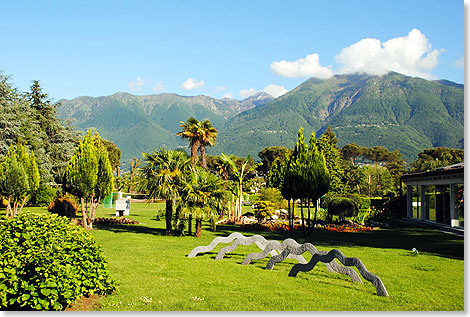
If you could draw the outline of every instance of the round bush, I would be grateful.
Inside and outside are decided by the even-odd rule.
[[[83,295],[98,294],[111,294],[116,288],[116,282],[110,278],[109,273],[106,267],[106,262],[99,247],[90,234],[81,227],[71,224],[67,218],[52,214],[37,214],[25,212],[14,218],[0,217],[0,292],[0,310],[63,310]]]
[[[330,199],[327,207],[330,217],[334,215],[338,216],[342,220],[347,217],[352,217],[358,215],[358,209],[356,203],[351,199],[343,197],[335,197]]]

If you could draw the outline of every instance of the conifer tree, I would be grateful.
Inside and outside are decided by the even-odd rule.
[[[31,196],[32,193],[38,189],[40,180],[39,173],[34,153],[28,154],[25,144],[20,143],[15,145],[11,145],[7,154],[0,163],[0,192],[8,198],[8,203],[6,213],[7,216],[13,217],[20,213],[25,204]]]
[[[327,167],[326,160],[322,152],[318,149],[314,134],[312,132],[309,142],[306,159],[307,163],[305,177],[307,186],[308,208],[308,212],[309,226],[310,224],[310,199],[314,202],[320,198],[329,191],[331,182],[330,174],[331,174]],[[315,208],[314,222],[316,222],[317,212],[318,210]]]
[[[82,224],[86,229],[91,229],[95,214],[101,198],[108,195],[113,190],[113,184],[112,169],[109,160],[106,148],[101,142],[101,139],[98,134],[91,136],[91,131],[89,130],[77,149],[67,165],[64,180],[64,187],[66,191],[80,198],[81,209],[82,213]]]
[[[338,140],[335,135],[330,126],[321,136],[315,143],[318,149],[322,152],[325,159],[326,166],[330,174],[330,191],[337,193],[342,193],[344,190],[344,184],[342,183],[342,179],[344,172],[341,163],[341,154],[339,150],[336,145]]]

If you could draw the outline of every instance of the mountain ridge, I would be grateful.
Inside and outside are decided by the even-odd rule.
[[[444,80],[431,81],[392,72],[381,76],[361,74],[338,75],[326,80],[310,78],[280,97],[274,98],[262,93],[240,100],[226,98],[218,99],[202,95],[191,97],[168,93],[156,95],[137,96],[127,93],[116,93],[110,96],[94,97],[80,97],[70,100],[61,100],[63,105],[59,110],[60,116],[75,119],[76,127],[83,129],[94,127],[105,137],[116,143],[123,152],[124,161],[165,144],[170,148],[187,147],[187,142],[175,136],[180,129],[179,123],[192,115],[199,120],[209,119],[219,131],[218,140],[215,146],[208,149],[208,153],[216,155],[223,152],[240,156],[252,155],[256,159],[259,151],[265,147],[279,145],[292,147],[295,142],[298,127],[304,127],[306,138],[314,131],[317,137],[330,125],[339,138],[339,146],[352,142],[368,147],[378,145],[402,152],[409,164],[423,148],[442,146],[463,148],[463,85]]]

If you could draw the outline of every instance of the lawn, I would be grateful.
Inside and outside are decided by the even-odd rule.
[[[185,257],[195,246],[207,245],[217,236],[226,236],[237,230],[245,235],[260,234],[269,240],[281,241],[289,237],[288,233],[278,232],[245,232],[238,227],[229,225],[219,226],[216,232],[211,232],[207,223],[200,238],[190,237],[168,237],[164,235],[164,221],[155,221],[156,212],[164,204],[144,204],[132,203],[130,218],[139,221],[139,225],[108,226],[96,228],[90,232],[100,244],[107,259],[110,273],[119,282],[119,290],[115,294],[102,298],[93,309],[99,310],[184,311],[192,310],[213,311],[315,311],[362,310],[383,311],[438,310],[443,311],[464,310],[464,239],[448,234],[420,228],[397,227],[369,232],[349,233],[317,231],[307,238],[303,237],[301,232],[295,232],[294,237],[299,243],[311,242],[320,250],[340,249],[346,256],[360,258],[367,269],[381,278],[391,297],[378,297],[374,286],[363,278],[363,284],[352,283],[347,276],[328,272],[324,264],[318,264],[311,272],[301,272],[295,277],[287,277],[295,261],[289,259],[275,265],[272,271],[264,269],[269,258],[253,262],[246,266],[240,264],[247,254],[260,251],[256,245],[239,247],[220,261],[215,260],[216,253],[227,244],[221,244],[210,252],[191,258]],[[98,216],[107,217],[114,214],[112,209],[98,208]],[[419,255],[413,255],[412,248],[419,250]],[[26,208],[37,211],[45,211],[40,208]],[[304,256],[308,261],[311,256],[305,252]]]

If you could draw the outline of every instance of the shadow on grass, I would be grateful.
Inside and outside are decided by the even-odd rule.
[[[135,233],[150,234],[157,235],[166,236],[166,232],[165,229],[161,228],[156,228],[140,225],[133,225],[129,224],[123,225],[101,225],[97,224],[93,226],[97,229],[110,231],[116,233],[128,232],[129,233]]]
[[[464,238],[450,234],[431,229],[411,227],[400,227],[355,233],[347,232],[312,231],[309,236],[304,236],[301,230],[295,231],[292,236],[288,232],[282,231],[252,231],[244,227],[233,225],[217,225],[217,232],[210,232],[216,236],[227,236],[234,232],[238,232],[246,236],[257,234],[261,235],[268,240],[275,240],[282,241],[288,238],[292,238],[301,244],[309,242],[321,250],[328,251],[333,248],[350,247],[366,247],[386,249],[398,249],[409,250],[411,256],[415,254],[411,251],[414,247],[421,253],[431,253],[439,256],[463,260],[464,258]],[[115,232],[128,232],[166,236],[165,229],[151,227],[140,224],[141,225],[96,225],[97,229]],[[202,235],[205,235],[209,229],[209,225],[204,225]]]
[[[464,260],[464,238],[450,234],[431,229],[408,227],[398,227],[390,229],[383,229],[366,232],[356,232],[358,233],[344,232],[314,231],[308,236],[304,236],[301,231],[294,231],[292,237],[289,232],[275,231],[266,231],[262,232],[258,231],[248,231],[243,228],[231,225],[223,225],[217,227],[217,235],[222,236],[226,236],[235,231],[237,231],[245,235],[259,234],[263,236],[268,240],[276,240],[281,241],[288,238],[293,238],[299,243],[311,243],[321,250],[329,251],[330,246],[339,247],[343,246],[348,247],[367,247],[387,249],[400,249],[409,250],[411,256],[415,254],[411,251],[414,247],[421,253],[432,253],[444,257]]]

